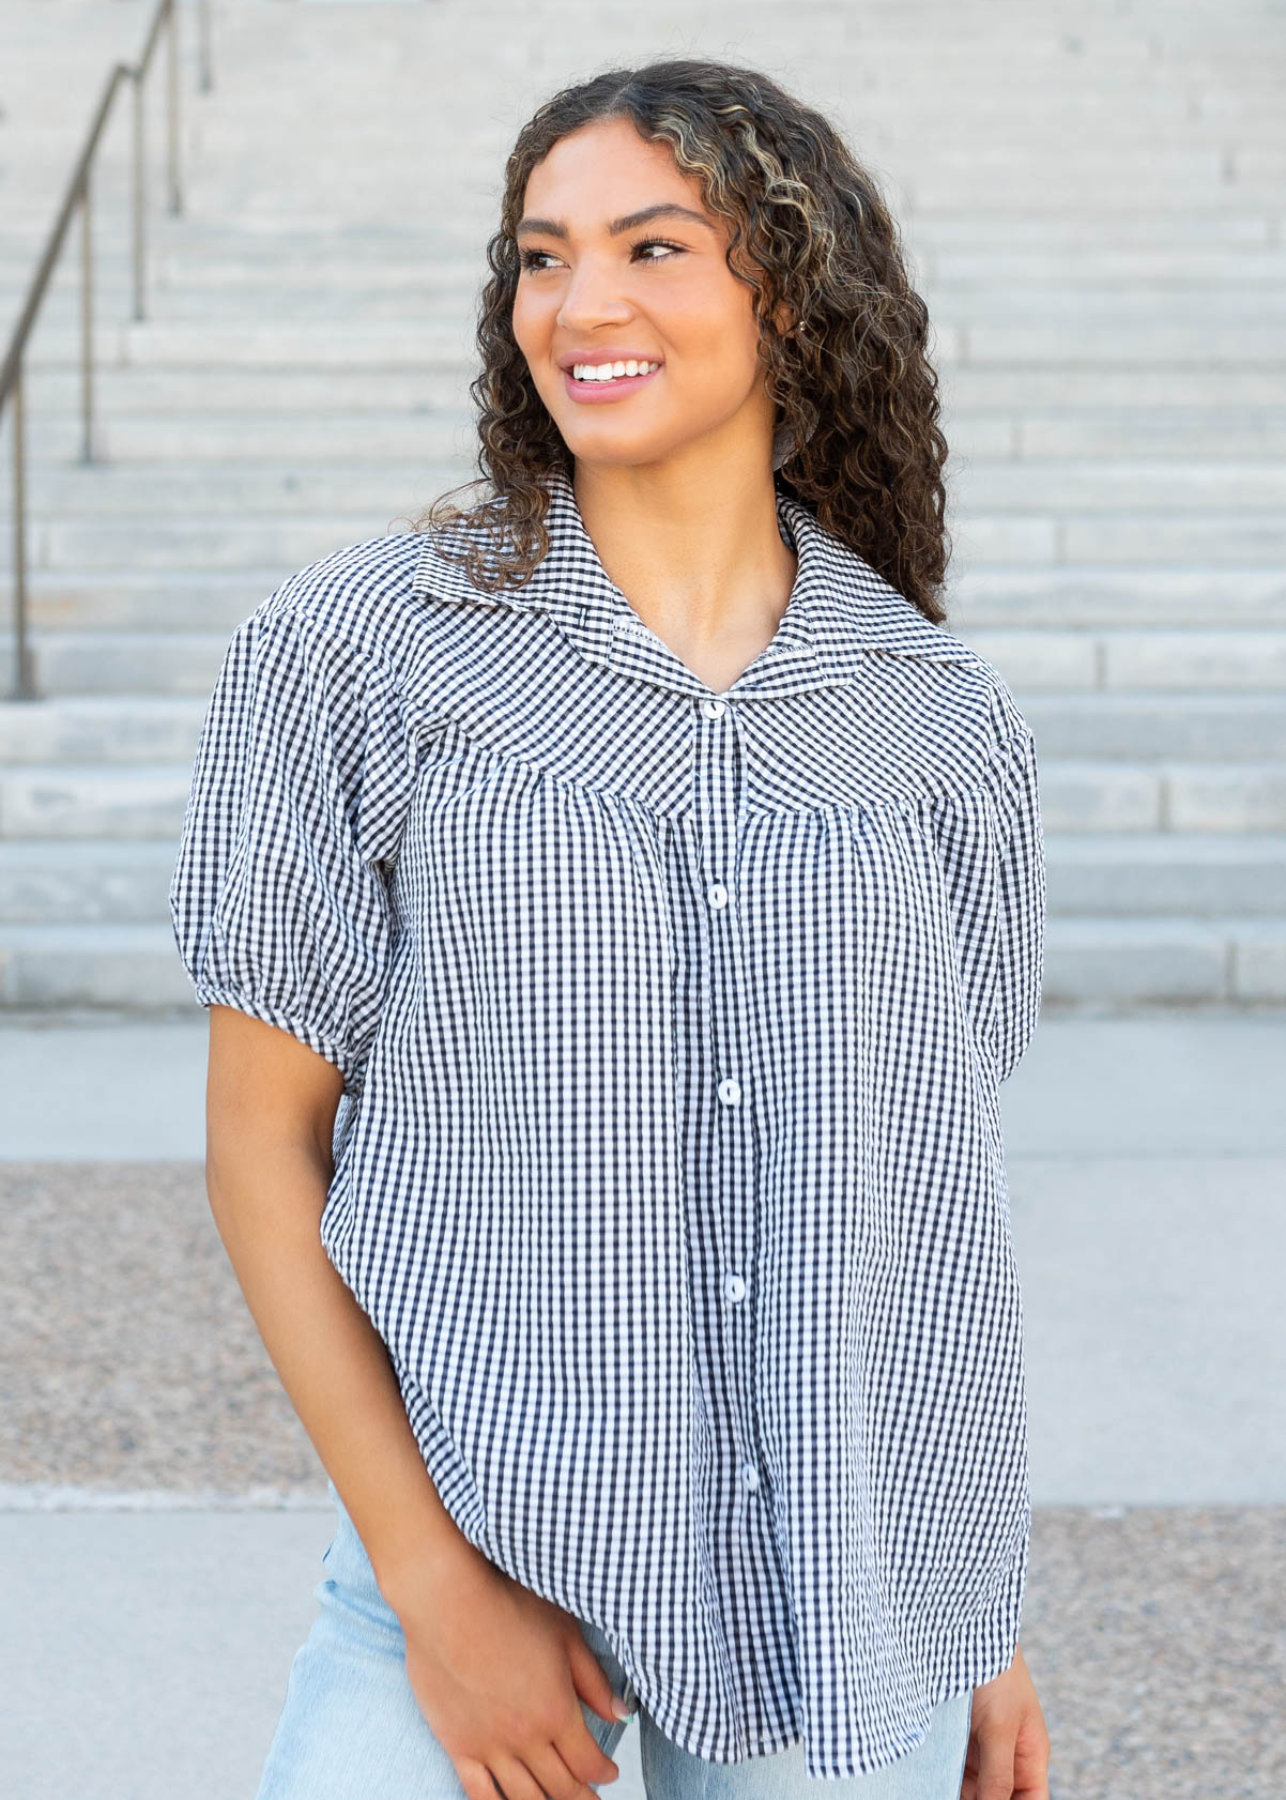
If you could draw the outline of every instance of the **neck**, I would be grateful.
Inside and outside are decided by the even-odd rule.
[[[796,557],[780,537],[773,475],[768,467],[740,468],[732,460],[712,468],[708,459],[700,474],[667,465],[632,467],[576,462],[572,487],[582,519],[606,572],[644,622],[682,656],[712,656],[772,635],[788,603],[796,575]]]

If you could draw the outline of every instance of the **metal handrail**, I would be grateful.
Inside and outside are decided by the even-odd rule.
[[[119,86],[129,80],[134,86],[132,184],[133,292],[134,320],[145,320],[144,81],[163,30],[167,40],[167,168],[170,214],[183,212],[179,170],[179,98],[176,0],[158,0],[142,54],[135,64],[117,63],[111,72],[55,222],[39,262],[0,371],[0,419],[11,396],[13,405],[13,457],[14,699],[37,699],[27,629],[25,414],[23,376],[24,354],[77,206],[81,208],[81,463],[95,463],[93,443],[93,269],[91,251],[91,180],[93,162]],[[198,0],[200,87],[207,92],[212,87],[208,0]]]

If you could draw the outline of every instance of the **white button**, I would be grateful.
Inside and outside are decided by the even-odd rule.
[[[727,703],[721,700],[707,700],[702,703],[702,712],[707,719],[714,720],[721,718],[726,710]]]
[[[708,901],[712,908],[719,909],[727,905],[729,897],[728,890],[722,884],[715,884],[708,889]]]
[[[736,1104],[741,1100],[742,1091],[738,1082],[732,1078],[726,1078],[719,1083],[717,1092],[719,1097],[725,1104],[732,1105]]]
[[[725,1294],[730,1300],[739,1301],[744,1298],[746,1291],[746,1284],[743,1278],[736,1275],[729,1275],[725,1282]]]
[[[743,1466],[742,1474],[745,1485],[752,1490],[757,1490],[760,1484],[759,1474],[754,1465],[748,1463]]]

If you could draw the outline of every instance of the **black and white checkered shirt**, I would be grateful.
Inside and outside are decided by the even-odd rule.
[[[415,531],[341,548],[288,578],[234,632],[203,726],[170,898],[176,940],[200,1002],[230,1005],[292,1033],[344,1072],[334,1174],[320,1228],[327,1253],[387,1342],[426,1465],[462,1533],[516,1580],[603,1629],[663,1734],[700,1758],[731,1763],[802,1742],[813,1778],[861,1776],[912,1751],[938,1702],[1004,1672],[1017,1647],[1030,1532],[1022,1313],[996,1091],[1024,1053],[1039,1014],[1046,875],[1033,736],[997,669],[902,598],[799,503],[779,493],[779,525],[800,563],[776,637],[724,693],[712,692],[642,621],[602,567],[565,477],[551,482],[551,549],[526,588],[489,597]]]

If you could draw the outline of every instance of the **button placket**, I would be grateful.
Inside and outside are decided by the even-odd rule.
[[[715,1079],[716,1114],[710,1151],[711,1201],[718,1257],[719,1337],[726,1360],[721,1390],[732,1398],[736,1412],[730,1423],[737,1455],[736,1488],[747,1498],[760,1486],[754,1395],[753,1309],[746,1304],[756,1240],[756,1163],[750,1070],[746,1067],[746,1040],[742,1011],[745,988],[735,891],[735,874],[744,815],[742,739],[727,701],[714,697],[700,702],[694,796],[701,828],[700,875],[704,891],[708,964],[704,984],[709,1015],[705,1034]]]

